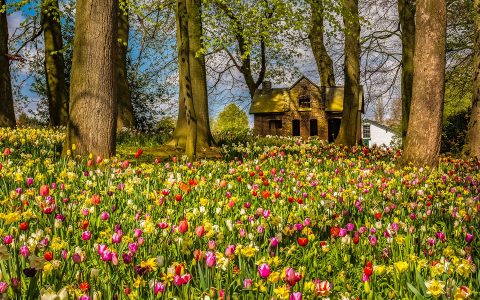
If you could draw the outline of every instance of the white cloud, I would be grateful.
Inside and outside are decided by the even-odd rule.
[[[7,20],[8,26],[9,35],[12,36],[17,28],[19,28],[21,23],[25,20],[25,17],[23,16],[21,11],[17,11],[7,16]]]

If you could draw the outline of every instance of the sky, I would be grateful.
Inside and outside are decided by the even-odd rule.
[[[392,72],[383,74],[379,77],[371,76],[366,80],[368,73],[367,66],[374,68],[378,64],[383,62],[381,55],[376,55],[372,50],[369,57],[362,56],[362,62],[363,84],[368,103],[380,98],[386,107],[392,98],[398,97],[399,85],[399,80],[394,77],[398,75]],[[230,97],[221,92],[231,88],[228,83],[231,79],[226,76],[216,90],[211,93],[209,106],[211,115],[214,119],[225,105],[233,99],[244,110],[248,112],[250,100],[245,86],[236,85],[233,92],[229,91]],[[309,47],[297,48],[300,57],[296,59],[292,68],[298,71],[298,77],[291,77],[290,81],[274,84],[274,87],[289,86],[302,75],[309,77],[312,81],[319,83],[319,76],[314,58]],[[27,98],[29,103],[25,109],[35,110],[39,96],[31,91],[31,86],[33,79],[28,69],[17,65],[14,79],[17,84],[21,81],[21,95]],[[329,51],[336,65],[336,75],[338,85],[343,82],[342,52],[343,42],[341,35],[330,37]],[[10,37],[20,30],[21,23],[25,20],[25,16],[34,14],[30,6],[8,15],[8,25]],[[367,36],[381,27],[385,28],[392,25],[376,22],[372,24],[370,19],[370,25],[362,26],[362,36]],[[42,46],[40,37],[36,45],[40,51],[38,55],[33,44],[26,47],[22,54],[27,58],[42,54]],[[376,14],[381,15],[390,14],[394,16],[390,7],[383,5],[381,0],[376,8],[368,7],[370,13],[373,8]],[[378,90],[387,84],[375,83],[375,80],[385,80],[385,78],[393,82],[391,91],[387,94],[380,96],[383,92]],[[384,41],[386,47],[393,47],[392,53],[398,49],[398,42],[394,41]],[[387,69],[394,65],[396,59],[390,59],[383,65]],[[365,117],[371,118],[373,114],[373,105],[369,105]],[[231,77],[242,78],[238,70],[233,69]],[[171,75],[163,74],[165,80],[171,81],[176,79]],[[210,63],[215,64],[217,58],[207,59]],[[172,97],[172,102],[176,102],[176,93]],[[136,53],[139,49],[132,49],[132,54]],[[14,50],[16,45],[10,45]],[[175,115],[175,109],[171,114]],[[168,50],[171,54],[173,49]]]

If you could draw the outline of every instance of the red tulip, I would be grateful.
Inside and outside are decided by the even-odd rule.
[[[40,187],[40,195],[43,196],[48,196],[49,194],[49,187],[48,185],[44,185]]]
[[[135,158],[138,158],[142,155],[143,151],[142,149],[138,149],[138,150],[135,155]]]
[[[178,227],[178,231],[181,233],[184,233],[188,231],[188,223],[186,219],[185,219],[181,221],[180,222]]]
[[[182,195],[178,194],[175,196],[175,200],[178,202],[180,202],[182,199]]]
[[[83,291],[84,292],[88,291],[90,288],[90,286],[88,282],[84,282],[79,285],[79,289]]]
[[[301,237],[297,238],[297,241],[300,246],[305,247],[308,243],[308,238],[304,237]]]
[[[359,236],[354,236],[353,241],[354,244],[358,244],[359,242]]]
[[[47,261],[51,261],[53,258],[53,253],[51,251],[47,251],[44,253],[44,257]]]
[[[28,224],[27,222],[24,222],[20,223],[20,227],[19,225],[20,230],[24,231],[28,229]]]

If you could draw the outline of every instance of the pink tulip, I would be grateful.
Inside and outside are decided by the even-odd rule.
[[[155,283],[154,288],[154,294],[157,295],[159,293],[164,293],[166,286],[166,285],[160,282],[156,282],[158,283]]]
[[[258,272],[261,278],[266,278],[270,275],[271,271],[270,270],[270,266],[268,264],[264,263],[258,267]]]
[[[279,243],[279,242],[278,238],[274,237],[273,236],[270,240],[270,246],[273,247],[277,247]]]
[[[85,241],[90,240],[91,238],[91,232],[89,231],[84,231],[81,236],[82,240]]]
[[[13,237],[14,236],[8,235],[4,237],[3,241],[5,245],[9,245],[9,244],[13,243]]]
[[[225,256],[229,257],[234,255],[235,253],[236,246],[234,245],[228,245],[226,248],[225,252]]]
[[[245,279],[243,283],[244,290],[245,289],[250,289],[253,283],[252,279]]]
[[[115,232],[112,237],[112,243],[117,244],[119,244],[122,240],[122,238],[123,234],[116,232]]]
[[[198,226],[197,228],[196,226],[195,233],[198,235],[196,236],[203,237],[204,233],[205,235],[205,230],[204,226]]]
[[[214,252],[210,251],[209,250],[206,254],[206,263],[208,267],[212,267],[216,266],[216,256]]]
[[[180,286],[184,284],[184,281],[181,276],[177,275],[175,275],[174,278],[173,282],[175,284],[173,285]]]
[[[216,246],[216,244],[214,240],[210,240],[208,243],[208,246],[210,250],[214,250]]]
[[[6,292],[8,288],[8,284],[5,282],[0,282],[0,294],[2,294]]]
[[[134,237],[137,238],[141,236],[143,232],[142,231],[142,230],[137,228],[135,229],[134,230]]]
[[[20,247],[19,252],[23,257],[25,257],[29,256],[30,252],[28,247],[25,245],[24,245]]]
[[[99,244],[97,247],[97,253],[100,255],[104,254],[102,253],[105,252],[107,250],[107,246],[103,244]]]
[[[300,292],[295,292],[291,294],[289,300],[302,300],[302,293]]]
[[[110,218],[110,214],[107,212],[102,212],[101,215],[101,220],[105,221],[109,219]]]

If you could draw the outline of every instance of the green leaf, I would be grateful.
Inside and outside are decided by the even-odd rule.
[[[407,284],[408,288],[414,293],[417,298],[418,296],[418,299],[423,300],[421,299],[425,299],[425,297],[423,297],[420,293],[412,284],[408,283]]]

